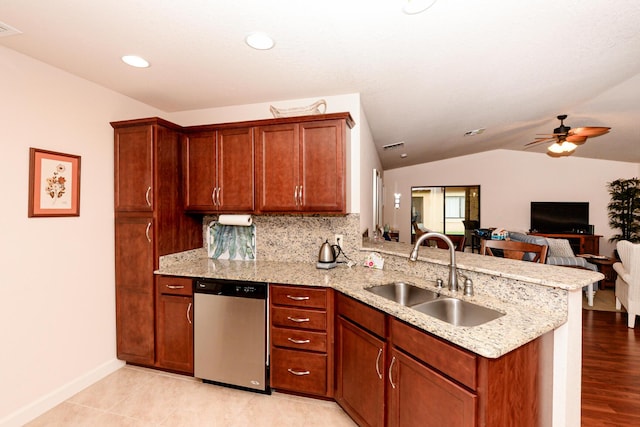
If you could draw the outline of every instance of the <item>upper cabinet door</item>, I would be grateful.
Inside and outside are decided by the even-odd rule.
[[[257,129],[258,143],[257,141],[256,164],[258,210],[264,212],[291,212],[300,210],[300,182],[299,125],[294,123],[278,125],[264,126]]]
[[[225,212],[252,212],[254,208],[254,147],[253,128],[226,129],[218,131],[217,168],[217,210]]]
[[[204,131],[204,132],[188,134],[183,140],[183,168],[185,209],[193,211],[214,211],[216,207],[217,186],[216,179],[216,131]]]
[[[345,209],[346,192],[345,183],[346,160],[345,149],[345,120],[324,121],[303,123],[300,126],[300,136],[302,167],[302,178],[300,182],[302,189],[302,204],[304,212],[321,212],[344,213]]]
[[[154,161],[153,156],[153,125],[146,126],[126,127],[115,129],[115,211],[153,211],[153,179],[152,166]]]

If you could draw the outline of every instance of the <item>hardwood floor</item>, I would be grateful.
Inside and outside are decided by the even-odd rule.
[[[637,320],[635,329],[627,328],[627,314],[610,312],[583,310],[583,357],[582,380],[582,427],[623,426],[640,426],[640,326]]]

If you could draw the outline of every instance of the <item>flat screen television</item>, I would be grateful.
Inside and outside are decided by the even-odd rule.
[[[531,202],[530,228],[532,232],[547,233],[576,233],[587,234],[590,232],[589,221],[589,202]]]

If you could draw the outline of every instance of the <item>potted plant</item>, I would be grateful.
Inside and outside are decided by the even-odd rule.
[[[611,242],[622,240],[627,240],[634,243],[640,242],[640,179],[635,178],[629,179],[618,179],[608,183],[608,191],[611,196],[611,200],[608,206],[608,210],[609,224],[611,228],[620,230],[620,233],[612,236],[609,240]]]

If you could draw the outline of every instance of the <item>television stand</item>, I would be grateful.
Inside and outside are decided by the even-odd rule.
[[[599,255],[599,239],[603,236],[599,235],[595,235],[574,233],[530,233],[528,234],[541,236],[549,238],[566,239],[568,240],[575,254],[578,255],[586,254]]]

